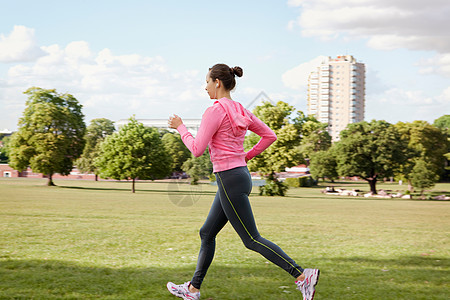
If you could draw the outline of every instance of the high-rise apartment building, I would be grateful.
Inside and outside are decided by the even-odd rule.
[[[310,75],[308,79],[308,115],[314,115],[321,122],[328,124],[328,130],[334,141],[339,140],[339,133],[350,123],[356,123],[364,120],[365,102],[365,67],[363,63],[357,62],[355,58],[349,54],[345,56],[339,56],[334,59],[330,57],[325,61],[314,71]]]

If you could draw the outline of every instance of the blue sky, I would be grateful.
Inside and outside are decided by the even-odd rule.
[[[391,122],[421,120],[432,122],[444,114],[450,114],[450,9],[450,2],[446,0],[428,0],[425,7],[419,0],[365,0],[207,1],[172,1],[132,0],[48,1],[1,0],[0,21],[0,129],[14,130],[25,106],[26,96],[21,93],[31,86],[55,89],[59,92],[73,94],[83,105],[87,123],[94,118],[104,117],[116,121],[134,115],[138,118],[165,118],[174,113],[186,118],[200,118],[203,112],[211,103],[204,90],[205,76],[209,67],[218,62],[241,66],[244,70],[244,77],[240,78],[232,98],[244,104],[251,102],[262,90],[273,100],[283,100],[306,112],[306,77],[324,56],[353,55],[357,60],[366,64],[366,120],[381,119]]]

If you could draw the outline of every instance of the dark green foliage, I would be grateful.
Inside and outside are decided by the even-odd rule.
[[[9,150],[8,143],[10,138],[11,137],[7,136],[0,135],[0,139],[2,144],[0,147],[0,163],[8,163],[9,161]]]
[[[100,145],[108,135],[110,135],[115,131],[114,122],[104,118],[100,118],[98,119],[93,119],[90,124],[87,128],[85,136],[86,145],[85,145],[82,156],[76,161],[77,168],[82,172],[87,173],[94,173],[96,176],[96,181],[99,172],[94,162],[99,155],[100,151]]]
[[[301,176],[303,177],[290,178],[286,178],[284,182],[287,186],[292,187],[311,187],[315,185],[316,185],[316,181],[310,176]]]
[[[166,151],[169,155],[171,159],[171,168],[172,172],[181,171],[183,163],[188,160],[191,156],[190,150],[186,147],[181,139],[181,137],[178,133],[166,132],[162,137],[162,141]]]
[[[314,154],[319,151],[326,151],[331,147],[332,143],[332,139],[327,130],[327,124],[318,122],[314,117],[308,117],[308,120],[304,122],[301,128],[301,136],[302,138],[300,148],[303,157],[311,159]]]
[[[64,175],[68,175],[71,171],[73,167],[73,161],[81,155],[85,144],[84,138],[85,130],[84,116],[81,111],[82,106],[71,94],[59,94],[54,90],[47,90],[34,87],[29,89],[25,92],[28,96],[23,116],[18,122],[19,127],[18,131],[13,134],[9,143],[10,166],[18,170],[23,170],[30,166],[34,172],[43,173],[49,177],[48,185],[53,185],[52,176],[55,172]]]
[[[182,170],[186,172],[190,176],[192,185],[196,185],[200,179],[205,178],[209,178],[213,171],[213,166],[210,160],[210,156],[207,148],[202,156],[196,157],[192,155],[189,159],[184,162],[182,166]]]
[[[291,121],[290,117],[295,111],[294,107],[290,106],[284,102],[280,101],[275,105],[265,101],[263,105],[255,107],[254,114],[271,128],[277,136],[277,140],[268,148],[262,153],[248,162],[249,169],[253,171],[260,171],[265,174],[269,174],[272,172],[284,171],[286,167],[291,167],[297,165],[303,161],[299,148],[300,144],[300,129],[304,120],[299,117]],[[248,152],[261,138],[253,133],[246,137],[244,147]],[[300,116],[305,116],[300,112]]]
[[[260,195],[273,196],[285,196],[286,193],[288,189],[288,186],[276,178],[274,173],[272,173],[266,178],[266,182],[264,186],[260,186]]]
[[[396,127],[385,121],[378,121],[374,120],[370,122],[361,122],[348,125],[347,129],[341,132],[341,140],[336,145],[336,154],[338,173],[342,176],[358,176],[365,180],[369,183],[372,193],[376,194],[376,182],[380,179],[393,176],[394,174],[406,160],[407,142],[402,138]]]
[[[429,168],[430,164],[422,159],[419,159],[416,163],[410,175],[411,181],[412,186],[420,190],[422,195],[424,190],[424,189],[433,188],[437,181],[438,181],[439,177],[434,171]]]
[[[317,179],[320,178],[327,178],[333,182],[336,179],[338,179],[337,166],[336,155],[334,152],[334,148],[331,148],[326,151],[319,151],[314,153],[311,158],[309,167],[312,176]]]
[[[434,121],[433,125],[436,127],[441,129],[442,130],[449,131],[450,129],[450,115],[443,115]]]
[[[290,118],[296,111],[294,107],[284,102],[280,101],[275,105],[265,101],[262,105],[256,107],[253,113],[273,130],[277,136],[277,140],[268,148],[265,151],[248,162],[249,169],[253,171],[259,171],[265,174],[270,174],[274,172],[284,171],[286,167],[291,167],[299,164],[304,161],[300,149],[300,134],[303,124],[307,119],[302,112],[298,111],[295,118]],[[267,179],[266,187],[261,187],[265,194],[284,195],[288,187],[276,182],[277,178]],[[252,133],[246,137],[244,144],[246,151],[250,150],[260,139],[256,134]]]
[[[447,150],[445,154],[444,153],[445,160],[444,171],[442,175],[442,178],[447,181],[450,180],[450,115],[444,115],[434,121],[433,125],[438,128],[441,129],[442,133],[447,137]]]
[[[142,123],[137,122],[135,118],[130,118],[130,122],[119,129],[119,131],[107,137],[100,146],[101,149],[100,156],[95,160],[95,164],[98,168],[101,176],[105,178],[110,178],[118,180],[128,179],[132,179],[132,192],[135,192],[135,179],[148,180],[153,180],[163,178],[170,174],[170,159],[164,148],[157,129],[145,127]]]

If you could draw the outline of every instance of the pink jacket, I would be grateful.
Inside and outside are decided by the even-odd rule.
[[[245,159],[249,160],[262,152],[274,142],[277,138],[273,131],[253,114],[237,102],[226,98],[222,98],[214,102],[213,106],[209,107],[203,115],[199,130],[195,139],[183,123],[177,129],[184,143],[191,152],[197,157],[203,154],[208,145],[214,172],[219,172],[246,165]],[[249,152],[245,153],[243,146],[244,139],[248,129],[262,137],[260,140]]]

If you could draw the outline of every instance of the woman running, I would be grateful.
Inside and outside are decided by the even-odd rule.
[[[236,85],[235,76],[241,77],[244,71],[239,67],[231,68],[224,64],[215,64],[208,72],[206,78],[206,90],[211,99],[216,99],[213,105],[206,110],[202,117],[201,124],[195,139],[188,131],[179,116],[175,115],[169,118],[168,125],[179,132],[184,143],[191,152],[197,157],[202,155],[208,145],[214,174],[217,180],[218,190],[206,220],[200,231],[201,245],[195,272],[191,281],[179,285],[169,282],[166,287],[175,296],[189,300],[200,300],[200,291],[201,285],[214,256],[216,235],[229,221],[247,248],[257,252],[292,275],[296,280],[297,289],[302,292],[304,300],[314,299],[315,287],[319,277],[319,269],[303,269],[277,245],[261,237],[257,229],[248,196],[251,192],[252,186],[251,176],[247,167],[247,162],[262,152],[274,142],[277,138],[274,132],[265,124],[239,103],[231,99],[230,93]],[[244,152],[243,144],[247,129],[261,136],[260,140],[248,153]]]

